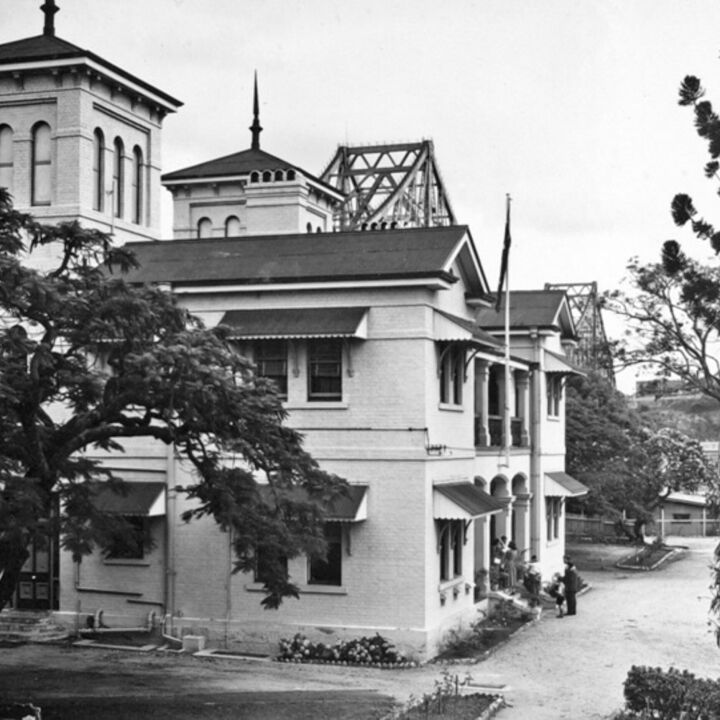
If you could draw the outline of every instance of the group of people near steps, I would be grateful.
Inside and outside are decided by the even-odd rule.
[[[491,554],[496,577],[491,579],[491,585],[512,591],[521,584],[529,595],[531,605],[538,605],[542,586],[542,580],[536,555],[532,557],[528,564],[524,561],[514,542],[503,538],[493,540]],[[558,617],[577,615],[576,597],[579,590],[579,578],[576,567],[569,556],[564,556],[564,573],[555,573],[547,589],[548,593],[555,601]]]

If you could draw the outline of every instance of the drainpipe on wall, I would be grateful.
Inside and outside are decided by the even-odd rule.
[[[530,491],[532,495],[530,523],[530,540],[531,554],[537,555],[539,561],[542,562],[543,516],[543,509],[544,505],[541,456],[542,444],[542,375],[543,371],[542,352],[539,333],[537,328],[531,328],[530,336],[532,341],[531,400],[530,455]]]
[[[232,528],[228,528],[228,553],[226,575],[226,611],[225,626],[224,641],[225,647],[227,650],[229,638],[229,626],[232,614],[232,577],[233,555],[233,545]]]
[[[164,602],[166,617],[170,618],[170,627],[165,630],[169,635],[173,635],[173,620],[175,613],[175,531],[176,514],[175,463],[174,445],[168,445],[166,455],[166,511],[165,534],[164,575]]]
[[[79,591],[80,583],[81,556],[74,560],[74,583],[76,595],[76,601],[75,630],[76,635],[79,635],[80,626],[81,600]]]

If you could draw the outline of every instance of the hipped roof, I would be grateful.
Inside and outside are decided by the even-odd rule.
[[[45,61],[78,59],[80,65],[83,60],[90,60],[139,87],[157,96],[175,108],[182,106],[181,102],[168,94],[90,51],[73,44],[54,35],[40,35],[0,44],[0,73],[5,65],[28,63],[39,63]]]
[[[448,283],[456,282],[451,265],[462,251],[469,257],[475,255],[465,225],[432,228],[321,233],[310,233],[129,243],[126,247],[134,252],[141,267],[128,274],[129,282],[168,283],[190,285],[219,284],[249,285],[312,282],[409,279],[436,279]],[[487,288],[478,262],[478,271],[467,281],[473,284],[472,291],[480,295]]]

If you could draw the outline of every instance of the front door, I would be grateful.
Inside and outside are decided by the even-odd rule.
[[[16,605],[17,609],[32,610],[45,610],[58,609],[58,592],[59,588],[58,579],[58,543],[51,537],[41,543],[33,543],[29,549],[30,554],[21,571],[17,590]]]

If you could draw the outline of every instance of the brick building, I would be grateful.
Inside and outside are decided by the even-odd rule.
[[[211,642],[255,650],[271,648],[278,638],[303,631],[311,635],[354,637],[379,631],[419,658],[432,655],[449,629],[473,618],[483,602],[475,588],[487,581],[491,537],[505,535],[549,573],[560,568],[564,551],[564,499],[585,489],[564,473],[564,376],[574,371],[568,360],[576,335],[564,292],[542,290],[511,294],[511,359],[506,363],[502,345],[504,309],[496,310],[469,227],[453,223],[418,226],[379,222],[366,230],[332,231],[346,195],[323,179],[261,149],[257,97],[249,149],[162,176],[174,199],[174,239],[159,241],[160,141],[162,118],[181,106],[175,99],[94,54],[57,38],[47,2],[45,34],[0,45],[0,181],[9,185],[20,207],[51,223],[74,217],[131,245],[142,265],[134,280],[168,286],[182,304],[211,326],[222,322],[232,328],[233,339],[284,395],[290,424],[304,434],[307,448],[324,468],[346,478],[353,489],[348,500],[328,510],[326,562],[291,559],[288,570],[302,594],[272,613],[261,608],[262,582],[250,574],[232,574],[231,539],[210,520],[180,521],[188,501],[177,488],[192,483],[189,469],[160,443],[130,441],[124,454],[101,458],[131,485],[127,497],[100,493],[96,501],[108,511],[125,515],[150,531],[155,546],[130,557],[100,549],[77,564],[59,551],[35,550],[16,598],[18,607],[50,607],[60,621],[75,624],[100,611],[108,625],[137,625],[150,609],[165,618],[168,633],[206,633]]]

